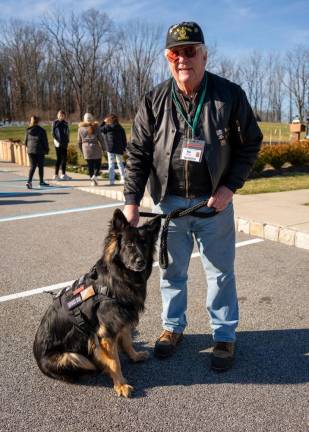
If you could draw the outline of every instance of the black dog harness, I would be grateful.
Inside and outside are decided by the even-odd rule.
[[[100,268],[103,264],[99,260],[90,271],[77,280],[70,286],[64,288],[53,297],[53,304],[56,309],[62,308],[62,310],[66,316],[80,332],[88,336],[92,332],[94,331],[97,325],[96,315],[95,312],[101,302],[108,301],[115,301],[115,298],[108,287],[100,283],[102,271],[100,273]]]

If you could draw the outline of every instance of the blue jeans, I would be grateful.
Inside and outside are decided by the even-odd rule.
[[[164,329],[178,333],[183,332],[187,324],[186,316],[187,304],[187,290],[188,268],[195,238],[200,253],[203,266],[206,275],[208,288],[206,307],[210,317],[210,322],[214,341],[235,341],[236,337],[235,332],[238,322],[238,304],[234,271],[235,249],[235,233],[233,204],[229,203],[225,209],[214,217],[206,218],[187,216],[172,220],[169,226],[167,243],[169,260],[169,267],[165,270],[161,270],[161,278],[160,283],[163,307],[162,318]],[[169,195],[152,210],[157,213],[168,213],[177,208],[188,208],[203,200],[208,199],[208,195],[191,200],[176,196]],[[211,211],[207,206],[198,211],[206,212]]]
[[[114,184],[115,176],[115,161],[116,159],[121,178],[121,181],[124,182],[125,170],[124,172],[123,156],[120,154],[118,154],[107,152],[109,169],[109,181]]]

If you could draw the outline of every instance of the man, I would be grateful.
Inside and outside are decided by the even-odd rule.
[[[242,187],[256,159],[262,139],[262,135],[244,93],[240,87],[205,70],[207,53],[201,28],[195,22],[183,22],[170,27],[167,34],[165,56],[168,62],[172,77],[144,96],[133,125],[132,139],[127,148],[128,154],[124,192],[125,196],[124,212],[131,225],[137,225],[139,218],[138,208],[143,195],[146,183],[149,179],[148,189],[155,205],[154,212],[168,213],[177,208],[189,208],[201,201],[209,199],[207,207],[199,211],[210,212],[212,207],[218,212],[214,217],[206,218],[187,216],[172,220],[168,233],[169,267],[161,272],[161,290],[163,305],[162,319],[163,331],[155,345],[155,355],[161,359],[173,354],[182,337],[186,325],[187,289],[187,271],[195,237],[199,249],[208,284],[207,308],[210,318],[214,343],[210,366],[216,371],[224,371],[232,366],[235,353],[235,332],[238,322],[238,306],[234,274],[235,234],[232,198],[236,190]]]

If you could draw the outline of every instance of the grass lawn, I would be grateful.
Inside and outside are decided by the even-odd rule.
[[[2,127],[0,130],[0,140],[18,140],[22,142],[24,141],[26,127]],[[51,126],[43,125],[43,128],[46,130],[49,143],[49,153],[45,159],[45,164],[48,166],[54,166],[56,158],[56,153],[51,134]],[[70,124],[70,135],[72,144],[77,144],[77,134],[78,124]],[[121,123],[124,128],[126,133],[127,139],[130,139],[131,129],[131,123],[127,123],[123,122],[125,123]],[[86,163],[81,156],[79,156],[79,163],[84,164]]]
[[[289,142],[290,138],[289,125],[286,123],[282,123],[260,122],[259,125],[263,133],[265,143],[276,142]],[[25,127],[2,127],[0,130],[0,140],[7,139],[12,139],[19,140],[23,141],[25,132]],[[76,141],[77,131],[77,124],[70,124],[71,140],[73,144]],[[128,122],[121,123],[125,130],[127,135],[127,138],[130,139],[131,129],[131,124],[132,123]],[[48,134],[48,137],[51,143],[51,137],[50,133],[51,127],[49,126],[43,126],[46,130]],[[302,139],[306,133],[301,133],[301,137]]]
[[[251,179],[246,182],[244,187],[237,192],[240,194],[251,194],[292,190],[301,189],[309,189],[309,173],[296,172],[286,175],[280,175],[268,178],[263,178]],[[279,137],[284,142],[288,142],[290,137],[288,126],[288,124],[272,123],[264,123],[259,123],[264,135],[264,142],[275,141],[279,141]],[[5,127],[0,129],[0,140],[8,139],[24,141],[25,127]],[[51,130],[51,126],[43,126],[47,133],[50,146],[50,152],[46,159],[46,165],[54,166],[56,157],[54,145],[52,143]],[[72,145],[76,143],[77,131],[78,125],[75,124],[70,125],[71,141]],[[123,122],[121,123],[125,130],[128,139],[130,139],[131,131],[131,123],[127,122]],[[86,163],[80,155],[79,160],[80,165]]]
[[[271,177],[269,178],[260,178],[249,180],[245,183],[244,187],[236,192],[239,194],[252,194],[274,192],[279,192],[292,190],[303,189],[309,189],[309,174],[300,172],[288,175]]]
[[[0,127],[0,140],[19,140],[23,142],[24,140],[26,127]],[[77,134],[78,124],[71,124],[70,127],[71,143],[74,144],[77,142]],[[130,138],[131,128],[131,123],[121,123],[125,130],[128,139]],[[46,131],[50,145],[52,143],[51,130],[51,126],[43,125],[43,127]]]

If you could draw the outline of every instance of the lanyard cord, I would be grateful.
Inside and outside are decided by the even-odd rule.
[[[206,93],[207,87],[207,75],[205,75],[205,77],[203,85],[203,90],[201,95],[199,99],[198,106],[193,120],[193,124],[189,122],[187,113],[184,113],[184,110],[178,100],[175,89],[174,81],[173,79],[172,86],[172,97],[177,109],[182,116],[185,121],[192,130],[193,134],[193,138],[195,135],[195,133],[199,119],[204,101]]]

